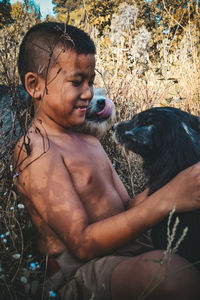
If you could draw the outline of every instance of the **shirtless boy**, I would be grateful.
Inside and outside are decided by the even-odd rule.
[[[35,115],[27,134],[18,143],[15,150],[15,161],[17,176],[17,187],[23,198],[26,207],[38,232],[38,246],[41,254],[48,256],[49,279],[47,283],[48,288],[56,292],[58,299],[99,300],[109,299],[118,300],[138,299],[144,291],[156,286],[150,293],[147,299],[200,299],[200,273],[193,267],[185,268],[187,261],[174,254],[167,266],[158,262],[163,256],[163,252],[142,250],[131,254],[131,246],[139,235],[167,216],[175,204],[178,212],[200,208],[200,167],[199,163],[183,171],[172,181],[148,198],[145,191],[135,199],[131,199],[99,142],[95,137],[73,131],[73,126],[80,124],[84,121],[86,109],[93,96],[93,84],[95,76],[95,47],[88,35],[76,28],[58,23],[43,23],[35,26],[26,35],[21,45],[18,65],[22,82],[33,100]],[[126,247],[130,250],[128,257]]]

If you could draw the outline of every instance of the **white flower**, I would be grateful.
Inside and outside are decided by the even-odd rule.
[[[26,277],[25,276],[21,276],[20,281],[24,284],[26,284],[28,281]]]
[[[24,205],[20,203],[20,204],[17,205],[19,209],[23,209],[24,207]]]
[[[17,260],[19,259],[21,255],[18,253],[16,253],[12,255],[13,258]]]

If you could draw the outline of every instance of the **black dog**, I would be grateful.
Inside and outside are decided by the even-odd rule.
[[[148,179],[149,194],[151,194],[167,183],[179,172],[200,160],[200,118],[175,108],[169,107],[152,108],[135,115],[132,120],[119,123],[114,126],[115,138],[117,142],[125,147],[125,148],[141,155],[144,161],[144,171],[146,172]],[[188,233],[179,247],[178,253],[183,256],[192,263],[200,261],[200,210],[178,214],[180,222],[176,230],[175,243],[177,242],[186,226],[188,227]],[[152,229],[152,239],[156,249],[166,249],[167,245],[167,218]]]

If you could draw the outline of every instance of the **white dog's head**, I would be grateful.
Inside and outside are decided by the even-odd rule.
[[[101,138],[103,137],[110,128],[115,121],[115,108],[114,104],[111,100],[106,97],[105,90],[102,88],[95,88],[94,91],[94,95],[90,103],[86,113],[86,117],[84,123],[78,126],[74,127],[74,130],[83,133],[85,133],[93,135],[100,139]]]

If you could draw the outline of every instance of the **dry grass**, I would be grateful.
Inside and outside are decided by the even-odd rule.
[[[115,103],[117,111],[117,121],[129,119],[137,112],[155,106],[174,106],[198,115],[200,111],[200,74],[199,70],[200,62],[199,47],[197,43],[198,35],[194,28],[188,28],[183,39],[183,44],[172,53],[169,50],[170,41],[163,40],[161,47],[159,63],[152,64],[149,59],[145,65],[149,67],[144,70],[142,63],[138,64],[127,55],[134,40],[126,41],[126,34],[113,45],[108,34],[99,38],[95,29],[91,33],[97,46],[97,76],[95,86],[100,87],[105,87],[108,95]],[[44,267],[38,259],[34,241],[34,232],[30,220],[23,207],[15,186],[12,169],[12,161],[13,141],[7,142],[3,139],[7,133],[1,131],[1,139],[3,143],[1,150],[0,177],[1,175],[0,188],[1,203],[0,210],[0,286],[3,299],[14,300],[33,299],[37,298],[36,294],[39,283],[44,277]],[[142,161],[137,155],[131,154],[127,156],[121,147],[113,141],[112,133],[108,132],[102,143],[120,177],[132,197],[143,190],[146,182],[142,167]],[[11,101],[10,106],[14,113],[17,105]],[[22,114],[22,119],[26,121],[26,114]],[[13,126],[13,131],[15,126],[15,120],[12,118]],[[14,135],[12,130],[9,134]]]

